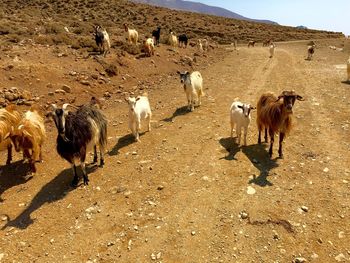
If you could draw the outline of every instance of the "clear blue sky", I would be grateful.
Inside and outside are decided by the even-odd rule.
[[[214,6],[222,7],[249,18],[260,19],[266,19],[274,21],[282,25],[295,26],[303,25],[309,28],[342,32],[347,35],[350,35],[350,0],[192,0],[195,1]]]

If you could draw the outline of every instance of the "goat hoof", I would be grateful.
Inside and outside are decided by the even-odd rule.
[[[73,180],[71,183],[71,187],[76,188],[78,184],[78,181],[77,180]]]
[[[6,166],[7,165],[11,164],[11,160],[7,160],[6,162]]]

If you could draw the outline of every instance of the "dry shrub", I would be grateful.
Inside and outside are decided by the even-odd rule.
[[[64,31],[64,27],[61,25],[57,23],[50,23],[45,25],[45,30],[46,34],[56,34],[63,33]]]

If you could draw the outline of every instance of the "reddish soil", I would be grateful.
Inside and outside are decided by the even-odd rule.
[[[137,59],[129,54],[117,58],[114,49],[103,62],[118,64],[119,74],[109,78],[94,55],[70,49],[64,46],[50,47],[35,44],[13,45],[1,54],[0,65],[1,87],[8,88],[13,86],[31,91],[46,109],[50,103],[72,102],[76,105],[84,103],[93,95],[104,98],[104,111],[109,120],[108,151],[105,168],[89,167],[90,186],[69,187],[73,176],[70,165],[59,157],[55,149],[56,129],[51,121],[46,121],[47,138],[44,148],[44,162],[37,165],[38,171],[32,178],[25,177],[27,166],[21,162],[21,154],[15,153],[13,164],[0,167],[0,262],[291,262],[299,256],[313,262],[332,262],[350,259],[350,213],[349,194],[350,180],[349,93],[350,85],[342,81],[346,79],[345,61],[349,56],[349,43],[342,39],[316,41],[317,47],[313,60],[306,61],[306,41],[278,43],[274,59],[269,59],[268,48],[240,46],[238,52],[224,46],[212,50],[204,55],[194,56],[196,49],[190,48],[174,53],[165,44],[158,48],[154,57]],[[277,159],[277,144],[272,159],[267,156],[267,144],[257,145],[256,112],[252,113],[252,121],[248,135],[248,147],[239,147],[229,135],[229,107],[235,97],[255,105],[259,95],[267,91],[278,93],[292,89],[307,99],[294,105],[295,126],[284,144],[284,159]],[[128,128],[127,106],[123,99],[128,94],[140,94],[148,90],[153,113],[152,132],[142,134],[140,143],[135,142]],[[206,94],[201,107],[196,108],[194,112],[187,112],[185,95],[176,73],[177,69],[199,70],[203,75]],[[47,95],[65,84],[72,88],[72,93]],[[344,52],[330,50],[328,45],[344,46]],[[6,156],[2,151],[0,163],[5,164]],[[196,62],[190,62],[185,56],[196,57]],[[19,110],[24,111],[29,107],[21,106]]]

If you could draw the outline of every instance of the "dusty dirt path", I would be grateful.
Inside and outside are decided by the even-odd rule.
[[[49,158],[39,168],[39,174],[27,182],[19,177],[11,181],[1,195],[4,200],[0,205],[4,228],[0,233],[0,254],[4,253],[4,262],[117,262],[290,262],[299,255],[313,262],[333,262],[341,252],[346,260],[350,257],[349,196],[349,86],[339,82],[339,75],[333,66],[340,63],[341,57],[332,58],[328,50],[321,50],[313,62],[304,61],[305,46],[298,43],[280,44],[273,59],[269,59],[267,49],[259,48],[247,49],[242,47],[239,53],[229,52],[224,60],[202,71],[206,96],[202,106],[190,113],[185,110],[185,95],[176,76],[169,77],[169,84],[160,86],[149,94],[153,110],[152,132],[141,135],[141,143],[136,144],[128,133],[126,104],[117,102],[105,111],[111,123],[109,129],[109,154],[106,160],[106,167],[90,173],[90,186],[70,189],[68,185],[72,178],[69,166],[57,156],[53,147],[56,132],[51,123],[48,128],[49,138],[44,152]],[[229,136],[229,108],[234,98],[255,104],[259,95],[267,91],[278,93],[286,89],[294,89],[306,98],[306,102],[296,102],[295,109],[296,125],[284,144],[285,160],[269,159],[264,145],[257,145],[257,132],[254,112],[248,136],[248,147],[238,147]],[[247,194],[247,187],[255,188],[256,194]],[[248,219],[239,218],[241,212],[247,213]],[[276,144],[273,159],[277,156]]]

